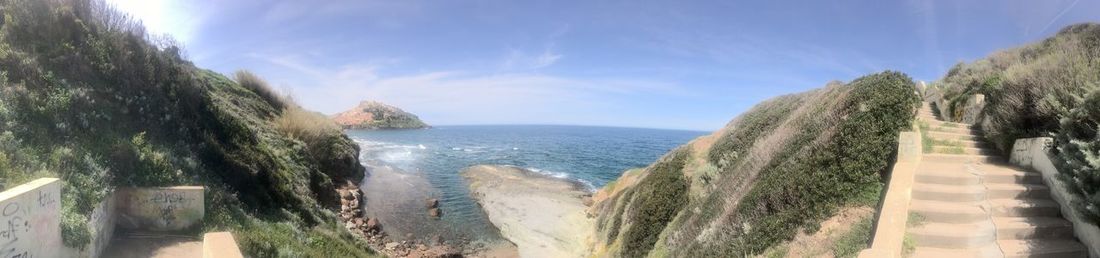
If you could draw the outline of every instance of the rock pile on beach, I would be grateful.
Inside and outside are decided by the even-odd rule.
[[[445,245],[443,239],[437,236],[429,243],[422,243],[416,240],[408,241],[392,241],[384,231],[382,223],[376,218],[365,218],[361,206],[363,202],[361,192],[357,186],[352,185],[337,190],[341,203],[339,216],[349,231],[366,239],[368,243],[373,249],[391,257],[432,258],[441,258],[464,257],[461,249]],[[429,208],[438,210],[438,201],[429,203],[436,207]],[[411,235],[405,238],[412,239]]]

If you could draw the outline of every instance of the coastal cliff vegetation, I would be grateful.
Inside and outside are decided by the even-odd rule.
[[[60,177],[63,181],[63,238],[66,245],[78,248],[88,245],[90,234],[86,221],[93,208],[116,187],[143,186],[201,185],[206,187],[206,216],[203,227],[196,231],[232,231],[246,255],[256,257],[351,257],[372,255],[363,242],[345,230],[331,210],[340,207],[334,188],[361,180],[364,171],[358,160],[358,146],[322,115],[304,110],[273,91],[256,76],[246,72],[238,73],[234,79],[194,66],[172,40],[149,34],[137,23],[99,0],[0,0],[0,189],[6,189],[39,177]]]
[[[1052,37],[1020,47],[998,51],[985,58],[968,63],[958,63],[940,80],[931,85],[924,94],[946,120],[975,124],[987,140],[1005,155],[1011,153],[1015,139],[1035,137],[1054,137],[1055,162],[1063,178],[1082,201],[1074,204],[1076,210],[1094,222],[1100,223],[1100,159],[1096,155],[1100,148],[1098,133],[1100,126],[1100,24],[1084,23],[1065,27]]]
[[[875,207],[894,156],[898,133],[909,128],[919,101],[913,81],[905,74],[889,71],[864,76],[847,83],[833,82],[822,88],[803,93],[780,96],[759,104],[712,135],[702,137],[669,153],[647,168],[626,173],[623,177],[597,192],[592,210],[597,216],[597,256],[630,257],[740,257],[760,254],[794,237],[799,231],[814,232],[822,221],[846,207]],[[853,249],[838,245],[833,253],[839,256],[854,256]],[[868,237],[867,232],[854,232],[845,237]],[[839,242],[865,243],[867,239],[845,239]],[[870,231],[870,227],[861,227],[856,230]]]

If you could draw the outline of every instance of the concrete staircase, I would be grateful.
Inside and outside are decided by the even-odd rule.
[[[981,134],[969,125],[942,121],[933,114],[928,103],[923,104],[917,119],[929,126],[921,132],[932,141],[923,141],[931,146],[931,153],[925,153],[915,175],[910,210],[924,218],[918,225],[911,225],[907,232],[916,244],[915,257],[1087,257],[1087,250],[1074,238],[1071,224],[1061,217],[1058,204],[1050,199],[1050,193],[1038,173],[1019,170],[1008,165],[988,146],[982,142]]]

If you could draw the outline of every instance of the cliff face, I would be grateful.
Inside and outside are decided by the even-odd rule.
[[[882,187],[882,179],[892,158],[899,130],[909,128],[918,100],[912,80],[902,73],[884,72],[859,78],[850,83],[832,83],[821,89],[778,97],[759,104],[711,135],[701,137],[671,152],[646,168],[629,171],[597,192],[589,212],[597,215],[596,256],[627,257],[737,257],[760,254],[795,235],[799,229],[814,232],[820,222],[836,214],[841,208],[855,206],[874,206]]]
[[[376,101],[363,101],[356,107],[347,111],[339,113],[333,116],[333,120],[346,129],[413,129],[426,128],[429,126],[423,122],[415,115],[404,111],[399,108],[381,103]]]

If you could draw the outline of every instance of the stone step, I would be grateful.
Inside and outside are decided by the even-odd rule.
[[[975,135],[969,134],[962,134],[945,132],[935,131],[926,132],[929,138],[939,140],[955,140],[978,141],[982,141],[981,137]]]
[[[953,147],[974,148],[988,149],[995,153],[996,151],[990,148],[990,145],[982,141],[962,140],[938,140],[941,141],[946,141],[947,145],[942,144],[938,142],[931,145],[934,147],[937,146]]]
[[[997,156],[981,155],[974,155],[942,154],[924,154],[922,160],[930,162],[938,162],[961,163],[994,163],[1001,162],[1004,160],[1002,158]]]
[[[1005,240],[1047,239],[1074,239],[1072,224],[1068,221],[1059,217],[996,217],[992,219],[994,225],[996,226],[998,239]]]
[[[916,247],[910,257],[913,258],[953,258],[957,257],[990,258],[999,258],[1003,257],[1001,250],[996,244],[990,244],[988,245],[975,248],[964,248],[960,249],[950,248],[921,247],[921,246]]]
[[[981,155],[995,155],[996,151],[989,149],[984,148],[964,147],[954,146],[932,145],[932,153],[951,154]]]
[[[973,175],[961,170],[957,171],[948,171],[926,170],[918,170],[915,176],[915,182],[919,183],[932,184],[957,185],[978,185],[982,183],[981,177]]]
[[[929,126],[929,131],[942,132],[954,133],[958,134],[981,135],[983,134],[982,131],[976,129],[965,127],[960,127],[938,126]]]
[[[926,223],[908,230],[909,235],[912,236],[918,246],[927,247],[950,248],[974,248],[994,244],[997,239],[996,230],[992,222],[987,220],[975,223],[965,223],[961,224],[947,223]]]
[[[985,183],[994,184],[1016,183],[1023,184],[1041,184],[1043,183],[1041,174],[1034,172],[1006,169],[991,169],[987,167],[980,168],[982,174],[981,178]]]
[[[1050,194],[1049,187],[1037,184],[1008,184],[986,183],[986,196],[991,199],[1050,199]]]
[[[912,192],[913,199],[937,201],[976,202],[986,199],[986,189],[981,185],[954,185],[917,183],[913,185]]]
[[[985,210],[981,208],[980,204],[975,202],[951,202],[920,200],[912,200],[910,206],[910,210],[924,217],[927,222],[932,223],[973,223],[988,219],[988,214]]]
[[[991,199],[990,203],[991,212],[994,217],[1056,217],[1060,215],[1059,205],[1055,202],[1051,200],[1037,199]]]
[[[1022,257],[1034,258],[1038,257],[1045,258],[1074,258],[1087,257],[1087,251],[1082,244],[1074,240],[999,240],[997,242],[1006,258],[1024,258]]]
[[[943,121],[939,120],[925,120],[925,122],[928,122],[929,126],[932,127],[947,127],[968,128],[973,128],[973,126],[969,124],[950,122]]]

